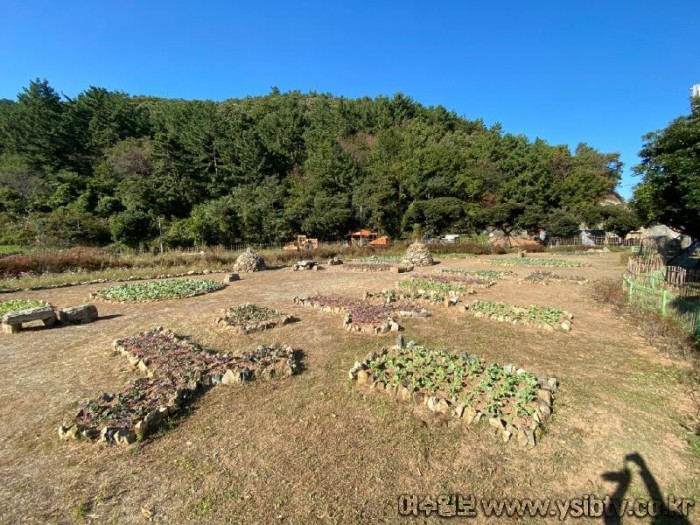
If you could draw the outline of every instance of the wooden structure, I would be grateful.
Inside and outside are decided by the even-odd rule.
[[[378,234],[366,229],[362,229],[354,233],[353,231],[350,235],[350,244],[356,246],[363,246],[369,244],[378,238]]]

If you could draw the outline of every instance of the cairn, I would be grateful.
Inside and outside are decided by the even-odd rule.
[[[258,254],[249,248],[236,259],[233,269],[235,273],[249,273],[257,271],[265,270],[266,266],[263,258]]]
[[[402,261],[403,266],[414,266],[419,267],[426,266],[430,266],[434,264],[433,257],[425,244],[416,242],[410,245],[407,250]]]

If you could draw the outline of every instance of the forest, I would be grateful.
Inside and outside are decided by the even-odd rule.
[[[266,95],[218,102],[143,97],[91,86],[72,99],[60,93],[45,80],[36,79],[23,88],[15,100],[0,100],[0,244],[60,246],[82,244],[149,248],[160,241],[169,246],[281,243],[301,232],[327,241],[345,238],[350,231],[364,226],[397,239],[418,230],[433,236],[445,233],[478,233],[490,225],[508,231],[545,227],[553,234],[575,234],[580,223],[617,222],[612,207],[599,207],[600,200],[618,185],[623,167],[617,154],[601,152],[581,142],[575,149],[505,132],[499,123],[488,127],[479,119],[470,120],[440,106],[426,107],[401,94],[385,97],[351,99],[318,93],[282,92],[274,88]]]

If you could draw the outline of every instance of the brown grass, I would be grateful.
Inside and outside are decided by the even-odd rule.
[[[361,298],[363,290],[376,291],[393,286],[397,276],[389,273],[350,273],[334,266],[318,272],[267,271],[249,275],[216,294],[149,304],[99,304],[104,319],[92,324],[46,330],[39,328],[0,337],[3,377],[0,393],[0,521],[11,523],[145,523],[150,512],[154,523],[406,523],[396,512],[397,497],[402,493],[436,494],[450,492],[495,497],[572,498],[586,494],[609,495],[618,486],[602,477],[605,472],[621,471],[626,454],[641,453],[664,494],[700,499],[700,462],[688,443],[685,425],[693,410],[679,376],[688,363],[659,352],[625,316],[591,298],[591,286],[518,284],[508,279],[478,293],[478,298],[562,307],[575,314],[576,329],[570,333],[550,333],[473,319],[457,309],[434,308],[431,319],[406,319],[405,337],[554,376],[560,380],[554,415],[540,444],[530,451],[499,442],[485,426],[445,426],[445,421],[382,396],[362,394],[350,386],[346,371],[367,352],[393,342],[393,336],[375,338],[343,331],[336,317],[292,304],[292,297],[319,292]],[[81,442],[59,442],[56,430],[65,415],[71,415],[81,400],[121,388],[136,374],[121,357],[110,352],[110,341],[162,324],[214,350],[227,351],[278,341],[304,350],[304,372],[276,383],[215,389],[197,401],[190,413],[152,439],[128,448],[109,448]],[[237,337],[215,328],[214,319],[220,309],[249,301],[286,311],[301,320],[269,332]],[[41,298],[59,307],[80,304],[102,284],[63,289],[9,294],[8,298]],[[589,259],[593,267],[566,269],[591,279],[619,279],[622,270],[616,253]],[[489,268],[487,257],[443,262],[446,268]],[[650,497],[636,467],[626,497]],[[435,517],[417,522],[442,523]]]

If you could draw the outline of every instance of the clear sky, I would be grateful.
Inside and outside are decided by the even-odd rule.
[[[642,134],[665,126],[670,120],[689,111],[689,88],[700,81],[700,4],[697,0],[517,1],[371,1],[343,2],[298,0],[286,2],[119,0],[64,1],[2,0],[0,4],[0,98],[14,98],[32,78],[45,78],[59,91],[72,97],[91,85],[143,95],[220,100],[268,93],[270,89],[326,92],[349,97],[391,95],[399,91],[426,105],[442,105],[466,117],[501,123],[506,131],[573,147],[581,140],[605,152],[619,152],[626,166],[621,192],[628,197],[635,181],[628,169],[637,163]]]

